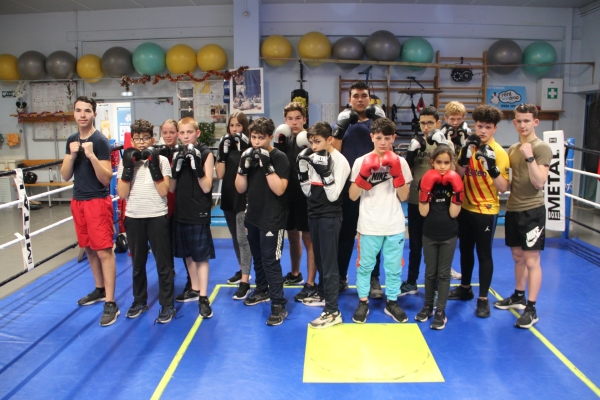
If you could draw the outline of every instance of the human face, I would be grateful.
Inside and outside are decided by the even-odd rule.
[[[434,129],[439,129],[441,124],[439,120],[436,121],[435,117],[431,115],[421,115],[419,121],[420,127],[422,132],[426,135]]]
[[[491,141],[498,127],[492,123],[477,121],[475,123],[475,134],[481,138],[481,144],[486,144]]]
[[[86,130],[92,127],[96,116],[96,113],[92,110],[92,104],[81,101],[75,102],[74,111],[74,118],[80,130]]]
[[[362,89],[352,89],[350,99],[349,97],[349,102],[353,110],[354,110],[358,113],[364,113],[366,108],[370,102],[370,96],[368,90]]]
[[[311,137],[310,141],[313,152],[317,152],[323,150],[325,150],[330,151],[331,143],[334,137],[330,136],[330,138],[326,139],[319,135],[315,135]]]
[[[250,138],[251,142],[253,148],[257,149],[259,148],[263,148],[269,151],[271,151],[272,147],[271,145],[272,135],[270,136],[263,134],[259,133],[251,132]]]
[[[306,122],[306,118],[302,114],[300,111],[294,110],[288,112],[285,116],[285,122],[291,129],[293,134],[296,135],[303,130],[304,130],[303,126]]]
[[[237,118],[231,118],[229,124],[229,129],[230,135],[234,135],[237,133],[243,133],[243,126],[242,124],[238,122]]]
[[[160,134],[164,141],[166,145],[170,147],[174,147],[177,143],[177,129],[175,125],[166,123],[160,129]]]
[[[464,116],[461,114],[457,114],[453,115],[445,115],[445,117],[444,118],[446,122],[454,128],[458,128],[464,121]]]
[[[532,113],[520,113],[516,112],[514,120],[513,118],[513,123],[521,139],[526,141],[530,138],[532,134],[535,136],[535,128],[539,123],[539,119],[535,119]]]
[[[375,133],[371,133],[372,142],[374,143],[374,149],[376,153],[381,156],[387,151],[391,149],[397,135],[384,135],[380,132]]]
[[[146,132],[136,133],[138,132],[132,134],[131,143],[133,147],[140,151],[152,146],[154,143],[154,139],[151,132]]]
[[[443,175],[447,172],[452,169],[452,163],[450,155],[446,153],[440,153],[433,162],[433,168],[437,171],[442,175]]]
[[[184,146],[190,144],[197,145],[197,140],[201,133],[201,130],[195,130],[194,126],[190,124],[181,124],[179,127],[179,134],[178,132],[179,139]]]

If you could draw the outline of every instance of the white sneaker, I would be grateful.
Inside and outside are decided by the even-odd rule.
[[[462,274],[458,272],[453,269],[451,269],[451,279],[454,280],[460,280],[462,278]]]
[[[320,314],[320,316],[308,324],[313,328],[321,329],[343,323],[342,318],[340,311],[338,311],[335,313],[330,313],[325,311]]]

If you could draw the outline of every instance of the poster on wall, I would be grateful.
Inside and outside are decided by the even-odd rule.
[[[526,102],[526,88],[523,86],[487,86],[487,95],[486,104],[500,108],[502,110],[507,110],[512,111],[518,104]]]
[[[130,131],[131,121],[131,107],[117,107],[117,123],[119,131],[119,143],[124,143],[125,137],[125,133]]]
[[[263,100],[264,96],[263,77],[263,68],[256,68],[247,70],[240,75],[232,77],[230,84],[230,112],[241,111],[246,115],[255,114],[264,114],[264,109]]]
[[[72,81],[68,82],[31,82],[31,111],[39,113],[46,112],[73,112],[73,103],[76,91],[76,82]]]
[[[178,82],[178,95],[179,105],[178,112],[179,118],[192,117],[198,122],[215,123],[215,138],[221,137],[226,131],[226,127],[228,115],[228,107],[224,100],[224,80],[208,80],[203,82]]]

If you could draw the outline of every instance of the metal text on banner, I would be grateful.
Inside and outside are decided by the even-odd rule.
[[[30,206],[26,191],[25,189],[22,170],[19,168],[15,170],[15,184],[19,195],[19,199],[21,202],[23,231],[21,243],[23,256],[24,268],[30,271],[34,268],[30,234]]]
[[[544,195],[546,210],[546,230],[563,232],[565,228],[565,179],[564,134],[561,129],[560,131],[547,131],[543,132],[543,140],[551,146],[553,156],[550,164],[548,178],[544,187]]]

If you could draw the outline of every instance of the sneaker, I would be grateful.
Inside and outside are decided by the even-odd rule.
[[[273,304],[271,308],[271,314],[265,323],[269,326],[277,326],[283,323],[284,319],[286,318],[288,314],[286,310],[284,305],[280,304]]]
[[[233,294],[233,299],[236,300],[243,300],[247,298],[251,291],[250,284],[244,282],[240,282],[239,285],[238,289],[234,295]]]
[[[187,289],[174,299],[178,302],[190,302],[197,301],[199,297],[199,292],[192,289]]]
[[[490,312],[489,300],[478,299],[477,302],[477,307],[475,313],[476,316],[480,318],[485,318],[490,317],[491,313]]]
[[[148,308],[147,304],[143,303],[138,303],[134,302],[127,312],[126,315],[127,318],[132,318],[130,319],[136,318],[142,314],[140,313],[142,313],[148,310]]]
[[[440,311],[436,311],[434,317],[433,321],[430,326],[431,329],[440,330],[444,329],[447,321],[447,317],[446,316],[445,311],[441,310]]]
[[[236,284],[240,283],[242,277],[242,273],[241,270],[238,270],[232,277],[227,280],[227,283],[230,284]]]
[[[309,325],[311,328],[320,329],[328,328],[329,327],[343,323],[341,313],[338,309],[338,311],[331,313],[327,311],[322,312],[319,317],[310,322]]]
[[[316,307],[319,306],[324,307],[325,305],[325,299],[321,297],[315,292],[312,296],[304,298],[301,303],[306,306],[312,306]]]
[[[401,283],[399,297],[407,295],[417,294],[418,292],[418,286],[415,284],[410,284],[406,281]]]
[[[210,302],[208,298],[204,296],[205,297],[199,297],[198,303],[199,307],[199,313],[202,318],[205,319],[211,318],[214,315],[210,306]]]
[[[104,310],[100,322],[100,326],[107,326],[111,325],[115,323],[120,312],[116,303],[114,302],[106,302],[104,306]]]
[[[451,273],[450,275],[452,280],[461,280],[462,276],[463,275],[452,268],[451,269]]]
[[[364,301],[364,302],[359,300],[359,304],[352,318],[352,320],[356,323],[362,323],[366,322],[367,317],[369,313],[369,310],[368,301]]]
[[[378,277],[372,277],[371,276],[369,297],[373,299],[382,299],[384,294],[382,289],[381,288],[380,282]]]
[[[519,299],[512,296],[509,297],[502,300],[494,302],[494,307],[500,309],[504,310],[513,309],[524,310],[526,306],[526,300],[524,295]]]
[[[415,320],[421,322],[426,322],[429,318],[430,317],[434,315],[434,311],[433,306],[429,306],[425,305],[419,313],[415,316]]]
[[[516,321],[515,326],[520,328],[527,329],[531,328],[531,327],[539,321],[537,314],[535,309],[525,309],[525,310],[518,320]]]
[[[104,301],[106,296],[105,294],[105,290],[104,288],[100,289],[96,288],[93,291],[84,297],[78,300],[78,305],[83,306],[85,306],[93,304],[100,301]]]
[[[156,322],[163,324],[170,322],[175,315],[176,313],[176,309],[172,306],[168,306],[166,307],[162,307],[156,320]]]
[[[260,289],[255,289],[253,293],[244,300],[244,304],[248,306],[253,306],[258,304],[262,302],[266,302],[270,301],[268,290],[264,292],[259,290]]]
[[[408,318],[405,312],[399,305],[396,301],[386,300],[386,306],[384,310],[385,314],[390,316],[397,322],[402,323],[407,322]]]
[[[284,278],[284,285],[288,286],[293,285],[300,285],[304,283],[304,280],[302,274],[300,273],[296,276],[294,276],[290,271]]]
[[[317,291],[317,286],[306,283],[303,288],[299,293],[294,296],[295,301],[301,302],[305,299],[314,295]]]
[[[340,279],[339,286],[339,291],[338,293],[340,294],[348,290],[349,290],[349,286],[348,281],[347,279]]]
[[[448,295],[448,300],[470,300],[474,298],[474,294],[471,286],[467,289],[460,285],[450,291]]]

